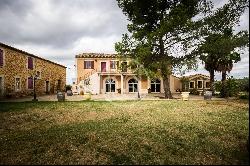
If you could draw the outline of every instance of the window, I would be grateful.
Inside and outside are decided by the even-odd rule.
[[[198,81],[198,89],[202,89],[203,87],[203,81]]]
[[[28,89],[33,89],[33,77],[28,77]]]
[[[33,58],[32,57],[28,57],[28,69],[34,70],[33,69]]]
[[[94,61],[84,61],[84,69],[94,69]]]
[[[190,89],[194,88],[194,81],[193,81],[189,83],[189,87]]]
[[[107,79],[105,83],[106,88],[106,92],[115,92],[115,81],[112,79]]]
[[[205,84],[206,88],[210,88],[210,82],[206,82]]]
[[[151,92],[160,92],[160,84],[161,86],[160,81],[159,79],[155,79],[157,80],[152,80],[151,83]]]
[[[110,69],[116,69],[116,61],[110,61]]]
[[[36,71],[36,73],[37,79],[41,79],[41,72],[40,71]]]
[[[16,91],[20,91],[21,89],[21,78],[20,77],[16,77],[15,80],[15,89]]]
[[[122,72],[127,72],[127,62],[122,62],[121,65]]]
[[[134,79],[130,79],[128,82],[129,88],[129,92],[138,92],[138,81]]]
[[[0,67],[3,67],[3,57],[4,59],[3,55],[3,51],[4,50],[0,49]]]

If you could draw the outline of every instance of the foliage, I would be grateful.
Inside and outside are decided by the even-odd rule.
[[[237,79],[237,80],[239,83],[240,91],[247,92],[249,92],[249,77],[245,77],[242,79]]]
[[[199,91],[195,88],[194,88],[190,90],[190,94],[197,95],[199,95]]]
[[[65,88],[66,92],[67,90],[71,90],[72,88],[72,86],[70,85],[66,85]]]
[[[211,5],[210,1],[196,0],[184,1],[180,0],[172,1],[159,0],[155,1],[149,0],[142,1],[136,0],[117,0],[119,6],[127,17],[130,23],[127,27],[129,34],[124,34],[121,42],[116,42],[115,47],[116,51],[121,55],[121,58],[131,58],[133,62],[137,66],[135,73],[139,74],[144,74],[150,77],[156,77],[161,76],[163,80],[165,95],[166,98],[172,98],[168,77],[172,72],[174,68],[183,68],[186,70],[197,68],[195,56],[192,53],[193,47],[195,47],[200,38],[198,28],[201,27],[201,21],[193,19],[196,15],[202,15],[207,12],[208,12]]]
[[[180,78],[180,80],[182,84],[182,91],[184,92],[189,91],[189,78],[188,77],[184,77],[184,76]]]
[[[245,92],[249,92],[249,79],[250,78],[246,77],[242,79],[236,79],[232,76],[228,78],[225,83],[226,95],[230,97],[237,96],[242,96],[242,98],[247,98],[247,93]],[[222,90],[222,81],[216,81],[215,84],[215,90],[221,92]],[[221,95],[221,97],[225,97],[223,96]]]
[[[203,44],[202,43],[197,52],[200,54],[200,58],[205,64],[205,69],[210,72],[210,79],[212,91],[213,91],[214,76],[214,72],[217,71],[222,72],[222,88],[221,92],[224,97],[226,91],[224,87],[225,87],[224,82],[226,79],[226,72],[230,72],[233,67],[233,63],[237,63],[240,59],[240,55],[239,50],[249,45],[249,34],[247,30],[236,33],[232,30],[239,22],[240,17],[243,13],[248,7],[248,0],[242,0],[234,1],[236,0],[231,0],[222,7],[218,9],[210,16],[205,19],[205,22],[208,24],[207,29],[207,36]]]

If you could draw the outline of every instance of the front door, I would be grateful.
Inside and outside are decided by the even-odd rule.
[[[49,81],[46,81],[46,94],[50,93],[49,92]]]
[[[106,72],[106,62],[101,62],[101,72]]]

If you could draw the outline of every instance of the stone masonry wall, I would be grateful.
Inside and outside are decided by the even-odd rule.
[[[62,66],[57,65],[51,62],[34,57],[33,58],[33,70],[28,69],[28,55],[24,53],[1,46],[0,47],[4,52],[4,63],[3,67],[0,67],[0,76],[4,78],[4,97],[8,93],[18,97],[21,96],[33,95],[33,90],[28,89],[28,77],[34,75],[36,71],[41,71],[41,78],[36,81],[36,89],[37,95],[45,94],[46,81],[49,81],[50,93],[55,93],[57,89],[58,80],[61,80],[61,84],[60,89],[64,89],[66,82],[66,69]],[[21,87],[20,91],[15,91],[15,78],[20,76],[21,82]]]

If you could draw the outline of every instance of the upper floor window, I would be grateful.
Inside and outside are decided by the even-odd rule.
[[[116,69],[117,63],[116,61],[110,61],[110,69]]]
[[[121,64],[121,68],[122,72],[127,72],[127,66],[128,68],[127,62],[122,62]]]
[[[0,67],[4,66],[3,65],[3,57],[4,59],[3,55],[3,51],[4,50],[0,49]]]
[[[28,57],[28,69],[31,69],[32,71],[33,67],[33,58],[32,57]]]
[[[84,61],[84,69],[94,69],[94,61]]]
[[[37,79],[41,79],[41,72],[40,71],[36,71],[36,73]]]

